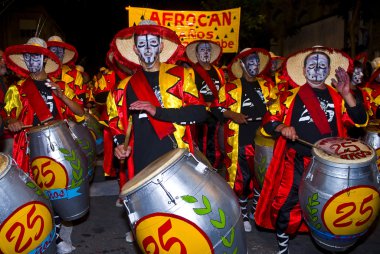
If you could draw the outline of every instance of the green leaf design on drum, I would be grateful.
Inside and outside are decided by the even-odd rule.
[[[318,202],[319,197],[318,193],[313,193],[312,195],[308,197],[308,202],[306,206],[308,212],[311,220],[310,222],[316,229],[320,229],[321,228],[321,224],[318,221],[319,217],[317,216],[318,214],[318,209],[316,208],[314,208],[320,204],[319,200]]]
[[[81,139],[78,139],[77,141],[80,146],[83,150],[87,152],[86,155],[88,157],[93,158],[94,156],[94,148],[93,150],[89,141],[85,141]]]
[[[83,180],[82,178],[83,174],[83,170],[81,166],[81,162],[74,149],[70,151],[64,148],[59,148],[59,152],[60,151],[64,154],[65,154],[64,158],[69,162],[72,169],[72,176],[71,189],[78,187],[79,187]]]
[[[206,215],[212,212],[212,209],[211,204],[209,200],[206,196],[202,195],[202,199],[203,207],[195,208],[193,208],[193,210],[196,214],[201,216]],[[222,209],[218,208],[219,218],[217,219],[210,219],[210,223],[217,229],[221,229],[225,228],[226,224],[226,217],[225,213]],[[223,236],[221,238],[223,245],[227,247],[227,248],[231,248],[234,242],[235,236],[235,228],[233,227],[232,226],[229,239]],[[183,195],[185,196],[181,196],[181,199],[186,202],[192,204],[198,202],[197,198],[193,196],[189,195]],[[238,248],[236,247],[233,251],[232,253],[235,254],[238,252]]]
[[[260,161],[257,166],[257,170],[258,174],[257,176],[258,180],[261,184],[263,183],[266,170],[267,160],[268,159],[264,156],[262,156]]]
[[[28,187],[34,191],[38,196],[42,196],[46,198],[47,199],[48,199],[45,193],[42,191],[41,190],[35,183],[35,182],[30,181],[25,183],[27,187]]]

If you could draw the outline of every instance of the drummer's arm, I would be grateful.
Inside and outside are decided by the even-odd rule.
[[[66,95],[62,94],[61,99],[69,108],[74,114],[79,116],[83,116],[85,113],[84,109],[77,103],[67,97]]]
[[[125,135],[120,134],[115,136],[114,137],[114,141],[115,145],[114,154],[118,159],[124,159],[130,156],[132,150],[131,146],[128,146],[126,149],[124,144],[125,136]]]
[[[279,121],[274,121],[266,123],[264,126],[263,125],[265,131],[275,137],[281,135],[286,138],[291,140],[294,141],[298,138],[298,136],[294,127],[293,126],[289,126]]]

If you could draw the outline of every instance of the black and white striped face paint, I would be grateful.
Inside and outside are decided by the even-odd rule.
[[[28,69],[31,73],[35,73],[40,72],[43,68],[43,62],[44,56],[41,54],[36,54],[24,53],[23,56],[25,63]]]
[[[146,64],[146,68],[149,68],[153,66],[155,62],[159,59],[160,47],[160,38],[157,36],[147,34],[149,35],[145,35],[137,36],[136,42],[136,46],[140,60],[141,61]]]
[[[321,84],[325,81],[329,74],[329,60],[326,56],[326,55],[318,53],[314,53],[316,54],[311,54],[306,60],[305,73],[305,77],[309,84],[316,86],[322,85]]]
[[[254,77],[259,74],[260,59],[258,55],[259,54],[254,53],[246,57],[243,62],[245,68],[250,77]]]
[[[199,62],[206,63],[210,63],[211,59],[211,47],[210,43],[200,43],[197,48],[196,53],[197,58]]]
[[[62,64],[62,62],[64,57],[65,49],[61,47],[53,46],[54,47],[50,47],[49,50],[55,54],[59,59]]]

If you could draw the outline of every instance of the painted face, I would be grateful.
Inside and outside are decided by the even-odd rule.
[[[319,85],[323,83],[328,76],[329,72],[329,61],[327,57],[323,54],[316,53],[309,56],[306,61],[305,72],[305,76],[308,82],[314,85]]]
[[[364,75],[362,71],[362,68],[358,67],[355,67],[352,75],[351,81],[353,85],[358,85],[362,83],[362,80]]]
[[[44,61],[43,62],[44,56],[41,54],[34,54],[24,53],[23,56],[25,63],[28,69],[31,73],[35,73],[39,72],[43,69],[43,65]]]
[[[49,50],[52,52],[59,58],[60,62],[62,62],[64,57],[65,49],[61,47],[52,46],[54,47],[50,47]]]
[[[248,74],[252,77],[255,77],[259,72],[260,60],[258,55],[256,54],[251,54],[245,58],[243,62],[246,70]]]
[[[146,67],[148,68],[153,66],[155,62],[159,59],[160,47],[160,38],[157,36],[147,34],[149,35],[144,35],[138,36],[136,42],[136,46],[140,60],[145,63]]]
[[[197,48],[197,50],[196,55],[199,62],[206,63],[210,63],[211,59],[211,45],[208,43],[200,43]]]

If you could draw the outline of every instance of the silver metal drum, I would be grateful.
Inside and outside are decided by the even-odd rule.
[[[196,157],[184,149],[176,149],[169,152],[150,164],[142,171],[123,186],[120,196],[124,202],[135,237],[143,253],[247,253],[246,239],[239,205],[235,194],[223,178],[217,174],[215,170],[211,170]]]
[[[256,134],[254,141],[255,141],[255,145],[254,168],[254,174],[260,189],[262,188],[265,176],[266,173],[270,162],[271,162],[273,155],[273,149],[275,141],[274,139],[270,137],[266,137],[261,134],[260,131],[257,131]]]
[[[371,146],[375,151],[377,156],[377,165],[379,169],[380,163],[380,124],[379,120],[375,120],[377,121],[371,121],[366,128],[366,133],[364,136],[364,142]]]
[[[318,244],[325,249],[336,252],[345,250],[352,246],[365,233],[375,220],[378,214],[380,206],[379,194],[380,188],[379,179],[380,181],[379,173],[377,169],[375,152],[372,148],[362,141],[354,139],[333,137],[320,140],[315,145],[320,148],[312,148],[313,158],[308,168],[304,173],[299,190],[299,198],[304,218],[310,229],[312,235]]]
[[[33,174],[33,178],[40,188],[44,190],[51,201],[55,212],[65,221],[71,221],[80,218],[88,212],[89,208],[89,181],[87,169],[87,161],[78,143],[74,140],[70,131],[68,125],[65,121],[53,121],[46,125],[31,128],[27,134],[28,138],[28,144],[30,155],[30,166]]]
[[[56,254],[55,229],[53,218],[53,210],[50,201],[44,194],[42,190],[16,165],[8,155],[0,153],[0,253],[8,254],[21,253],[49,253]]]
[[[90,131],[94,140],[95,140],[96,148],[96,154],[98,155],[104,152],[104,140],[103,127],[94,116],[88,113],[86,113],[85,116],[85,123],[88,128]]]
[[[71,133],[73,137],[78,143],[81,148],[87,159],[88,171],[89,178],[92,179],[94,172],[96,160],[96,145],[95,141],[91,132],[87,127],[86,123],[77,123],[73,121],[68,121],[68,124],[71,131]]]

